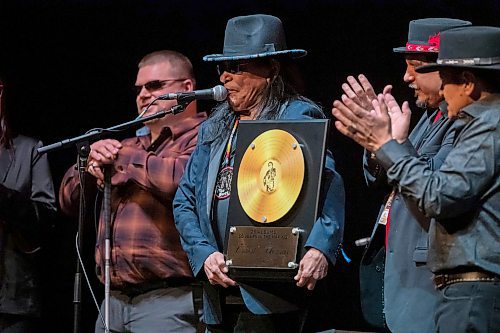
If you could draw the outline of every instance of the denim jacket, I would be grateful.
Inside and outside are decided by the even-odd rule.
[[[217,251],[222,252],[218,247],[210,218],[211,205],[217,173],[227,139],[216,141],[205,141],[210,119],[201,126],[198,143],[195,151],[189,161],[174,200],[174,211],[175,221],[181,237],[181,243],[188,256],[188,260],[196,278],[204,278],[203,265],[209,255]],[[325,167],[324,182],[326,197],[320,214],[305,244],[306,248],[313,247],[321,251],[333,265],[336,260],[337,249],[342,240],[344,221],[344,203],[345,199],[343,183],[340,177],[334,168],[334,162],[330,154],[328,154]],[[296,310],[298,304],[285,300],[287,294],[300,293],[300,289],[291,284],[276,293],[276,289],[267,288],[260,284],[252,285],[239,284],[244,302],[250,311],[256,314],[281,313]],[[204,322],[208,324],[216,324],[221,322],[221,304],[217,288],[206,283],[204,290]],[[306,101],[295,100],[289,103],[281,113],[280,119],[305,119],[322,118],[322,113],[318,108]]]

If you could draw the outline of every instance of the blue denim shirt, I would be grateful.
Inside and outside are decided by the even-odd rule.
[[[499,177],[500,165],[499,131],[500,109],[500,94],[493,95],[465,107],[459,114],[455,123],[457,131],[453,148],[438,171],[432,171],[425,160],[418,157],[404,144],[398,144],[394,139],[382,146],[375,155],[387,171],[388,180],[395,185],[404,196],[417,203],[418,207],[425,215],[436,218],[429,229],[430,241],[428,264],[433,272],[452,270],[458,267],[467,267],[483,269],[500,275],[500,181]]]

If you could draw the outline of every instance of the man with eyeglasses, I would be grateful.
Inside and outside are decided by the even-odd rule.
[[[184,112],[149,121],[134,137],[119,141],[112,139],[101,140],[92,144],[88,164],[88,173],[95,177],[94,185],[101,186],[103,181],[102,165],[110,165],[112,169],[111,213],[112,217],[111,260],[110,330],[114,332],[196,332],[199,321],[201,291],[196,287],[185,253],[180,244],[179,235],[174,225],[172,213],[172,200],[187,162],[196,145],[198,128],[206,118],[205,113],[196,113],[196,104],[190,103]],[[165,50],[148,54],[140,61],[135,85],[137,110],[141,117],[175,106],[177,101],[152,101],[162,94],[195,90],[195,80],[191,63],[188,58],[178,52]],[[65,175],[60,190],[60,201],[62,210],[69,214],[77,212],[80,186],[77,170],[72,166]],[[99,280],[104,283],[104,223],[101,215],[95,256]],[[105,332],[102,320],[98,316],[95,332]]]
[[[175,223],[181,235],[182,244],[188,255],[191,267],[196,277],[203,283],[204,293],[203,303],[204,307],[203,321],[207,326],[207,332],[216,333],[239,332],[275,333],[279,332],[294,333],[309,331],[313,325],[306,323],[313,295],[322,291],[329,267],[335,264],[341,247],[344,223],[344,187],[330,152],[326,152],[318,210],[318,217],[303,243],[304,255],[300,258],[295,276],[289,280],[273,281],[262,276],[254,279],[240,279],[231,274],[223,253],[226,231],[231,222],[228,217],[230,202],[235,195],[231,190],[237,145],[240,120],[248,122],[281,119],[306,121],[325,118],[321,108],[295,90],[295,81],[288,74],[290,62],[307,54],[305,49],[287,49],[282,21],[275,16],[260,14],[234,17],[227,22],[224,40],[223,53],[206,55],[204,60],[218,65],[220,81],[228,91],[227,99],[214,108],[209,118],[200,128],[199,143],[187,166],[174,200]],[[268,187],[272,187],[273,169],[277,164],[266,165],[271,174],[265,181]],[[262,190],[256,187],[251,189],[254,193]]]

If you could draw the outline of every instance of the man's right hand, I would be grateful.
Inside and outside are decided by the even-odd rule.
[[[116,159],[119,151],[123,147],[119,141],[112,139],[106,139],[95,142],[91,146],[91,151],[89,157],[87,171],[92,175],[102,182],[104,179],[104,175],[101,167],[105,164],[112,165]]]
[[[404,102],[401,107],[399,105],[395,99],[392,94],[388,93],[384,95],[385,102],[387,106],[389,115],[391,119],[391,130],[393,138],[400,143],[402,143],[406,140],[408,136],[411,118],[411,111],[409,105],[407,101]]]
[[[228,271],[223,254],[219,252],[215,252],[208,256],[204,263],[204,270],[210,283],[210,284],[214,285],[218,284],[226,288],[229,286],[234,286],[238,284],[235,281],[229,278],[226,274]]]

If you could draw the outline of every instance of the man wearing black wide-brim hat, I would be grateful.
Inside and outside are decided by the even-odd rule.
[[[270,15],[257,14],[236,17],[229,20],[226,27],[223,53],[204,56],[204,60],[216,64],[220,81],[228,91],[227,100],[216,106],[200,131],[197,147],[188,164],[174,200],[174,215],[184,248],[195,276],[204,282],[204,311],[203,318],[209,332],[302,332],[312,290],[318,291],[317,282],[326,277],[329,266],[335,264],[342,242],[344,218],[344,189],[340,175],[335,171],[333,160],[328,152],[325,157],[324,175],[317,217],[304,243],[296,275],[280,281],[271,281],[260,274],[249,280],[236,278],[229,270],[230,262],[226,262],[223,254],[225,234],[231,222],[229,218],[229,198],[238,198],[232,192],[233,168],[238,147],[235,143],[243,138],[238,133],[240,120],[245,120],[247,125],[252,125],[253,120],[291,119],[302,121],[325,117],[320,107],[297,92],[292,85],[284,68],[292,60],[306,55],[306,51],[301,49],[287,49],[281,19]],[[260,192],[260,188],[252,187],[252,194]]]
[[[398,108],[389,94],[380,97],[374,103],[374,112],[343,113],[335,125],[339,130],[373,152],[387,171],[388,181],[397,185],[405,198],[415,203],[426,216],[434,218],[429,228],[429,242],[428,265],[434,275],[433,281],[439,293],[439,303],[435,314],[436,332],[500,332],[500,308],[497,303],[500,298],[500,152],[499,148],[500,130],[500,27],[463,27],[448,30],[442,33],[439,55],[436,64],[419,67],[418,72],[439,71],[443,84],[443,93],[448,104],[448,117],[456,117],[455,125],[456,134],[452,149],[441,167],[434,172],[421,157],[416,156],[405,144],[392,139],[387,108],[392,112]],[[357,124],[355,134],[347,128],[352,123]],[[371,133],[370,138],[364,135]]]
[[[438,70],[443,82],[443,95],[448,104],[449,117],[458,117],[456,122],[460,132],[445,163],[438,173],[425,177],[425,170],[419,170],[412,160],[406,173],[418,177],[422,176],[421,181],[408,186],[407,192],[416,191],[412,195],[421,209],[437,217],[437,222],[431,226],[431,239],[428,265],[434,273],[433,281],[440,293],[440,302],[435,316],[438,332],[500,332],[500,253],[500,150],[498,145],[500,141],[500,27],[468,27],[452,29],[442,35],[442,45],[436,64],[420,67],[416,71],[424,73]],[[395,172],[394,179],[401,177],[400,185],[410,176]],[[398,162],[392,168],[398,168]]]
[[[369,151],[365,151],[363,167],[366,181],[370,187],[384,190],[387,194],[387,199],[380,209],[380,215],[375,223],[370,242],[365,251],[360,267],[360,281],[361,301],[364,318],[371,324],[382,329],[387,327],[394,332],[417,333],[435,331],[433,316],[437,305],[438,295],[431,280],[432,274],[426,265],[428,246],[428,235],[427,231],[430,219],[419,212],[415,205],[406,201],[396,187],[387,184],[385,170]],[[424,158],[433,170],[438,169],[451,149],[454,133],[451,129],[453,122],[447,118],[447,106],[439,92],[441,81],[438,73],[421,74],[414,71],[416,67],[436,61],[440,44],[440,33],[449,29],[470,24],[470,22],[451,18],[424,18],[410,21],[406,46],[394,48],[395,53],[403,56],[406,63],[406,69],[402,78],[415,95],[415,103],[418,109],[415,113],[420,119],[406,142],[416,154]],[[369,111],[373,108],[371,102],[376,96],[368,80],[364,75],[359,75],[359,83],[351,75],[343,86],[346,97],[353,101],[343,98],[347,106],[355,104]],[[401,113],[393,113],[392,124],[393,136],[397,139],[408,131],[404,123],[410,119]],[[339,101],[335,101],[334,106],[341,108],[345,106]],[[384,92],[389,92],[393,86],[386,86]]]

